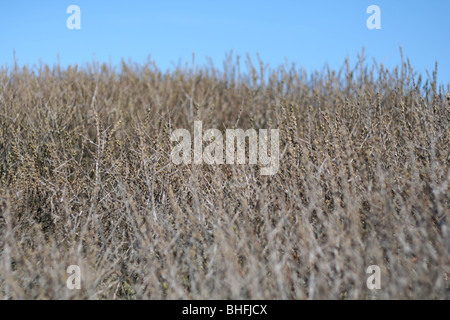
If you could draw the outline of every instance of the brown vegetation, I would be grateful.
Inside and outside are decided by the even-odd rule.
[[[449,298],[450,246],[448,225],[449,203],[450,102],[443,87],[437,87],[435,73],[424,83],[421,77],[415,77],[410,63],[403,63],[400,69],[388,70],[379,65],[369,70],[362,61],[354,68],[347,62],[341,70],[328,70],[310,75],[291,66],[281,66],[273,70],[247,62],[248,72],[241,74],[239,60],[228,58],[222,71],[210,67],[191,66],[162,73],[154,63],[139,65],[124,62],[119,72],[106,65],[71,66],[64,70],[58,67],[0,69],[0,298],[15,299],[296,299]],[[205,128],[280,129],[280,169],[275,176],[260,176],[258,165],[174,165],[170,159],[170,133],[179,127],[192,130],[194,120],[202,120]],[[83,277],[81,291],[66,288],[67,267],[73,264],[80,265]],[[367,290],[368,265],[381,266],[381,290]]]

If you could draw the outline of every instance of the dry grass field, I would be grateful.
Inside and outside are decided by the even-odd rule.
[[[416,76],[408,60],[390,71],[381,65],[365,66],[363,57],[356,65],[345,61],[342,68],[307,74],[291,64],[268,70],[262,62],[243,61],[229,56],[224,63],[224,69],[189,64],[170,71],[161,71],[154,62],[139,64],[124,61],[118,69],[94,63],[62,69],[58,66],[0,68],[0,299],[450,299],[450,252],[449,225],[450,183],[450,104],[449,87],[439,86],[436,80],[437,69],[430,75]],[[180,128],[192,129],[195,120],[203,120],[203,128],[280,129],[280,167],[276,175],[260,176],[260,165],[174,165],[169,155],[175,143],[170,140],[171,131]],[[79,265],[82,273],[81,290],[69,290],[66,286],[68,265]],[[370,264],[381,267],[381,290],[369,290],[366,284]]]

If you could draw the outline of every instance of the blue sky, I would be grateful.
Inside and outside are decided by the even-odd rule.
[[[374,58],[390,68],[400,62],[399,45],[418,72],[433,71],[436,60],[439,64],[439,82],[449,84],[450,77],[450,0],[415,1],[411,0],[318,0],[314,1],[286,0],[268,1],[262,0],[186,1],[99,1],[63,0],[25,1],[17,0],[2,3],[0,13],[0,65],[13,64],[13,49],[20,64],[56,63],[59,53],[61,65],[91,63],[93,59],[118,65],[122,58],[131,58],[135,62],[144,63],[149,55],[163,71],[179,62],[191,61],[193,51],[199,64],[204,64],[207,57],[211,57],[217,67],[221,67],[225,54],[231,51],[242,56],[249,52],[253,58],[258,51],[262,60],[272,68],[284,63],[286,58],[309,71],[322,69],[326,63],[334,68],[340,68],[347,56],[356,64],[357,54],[364,46],[369,62]],[[81,30],[69,30],[66,25],[68,5],[77,4],[81,10]],[[370,15],[366,13],[367,6],[377,4],[381,10],[381,30],[369,30],[366,26],[366,21]]]

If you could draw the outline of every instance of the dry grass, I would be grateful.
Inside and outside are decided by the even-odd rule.
[[[448,299],[450,295],[449,187],[450,105],[447,89],[437,87],[435,73],[424,82],[414,77],[409,61],[393,70],[366,68],[362,59],[354,68],[347,62],[341,70],[329,70],[309,75],[290,66],[267,70],[261,62],[256,68],[247,60],[248,72],[240,73],[239,60],[229,57],[223,71],[208,67],[191,66],[164,73],[153,63],[142,65],[123,62],[119,72],[108,66],[92,64],[85,67],[50,67],[0,69],[0,298],[13,299],[226,299],[318,299],[427,298]],[[260,176],[258,165],[173,165],[169,154],[174,144],[169,139],[172,130],[186,128],[192,131],[194,120],[202,120],[204,128],[280,129],[281,167],[275,176]],[[82,290],[67,290],[65,269],[72,264],[80,265],[83,275]],[[371,264],[380,265],[382,274],[382,290],[368,291],[366,268]]]

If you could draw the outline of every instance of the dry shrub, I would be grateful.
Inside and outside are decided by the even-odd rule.
[[[368,68],[363,59],[353,68],[347,60],[340,70],[327,70],[309,75],[288,65],[272,69],[253,67],[251,60],[247,61],[248,72],[240,73],[239,61],[229,56],[223,70],[194,66],[163,72],[152,62],[142,65],[123,62],[118,71],[110,66],[93,63],[84,67],[72,66],[64,70],[57,66],[1,68],[0,76],[0,298],[19,299],[366,299],[449,298],[450,249],[448,225],[449,203],[449,133],[450,103],[447,89],[436,85],[436,71],[425,82],[415,74],[409,62],[402,64],[400,69],[388,70],[381,65]],[[192,130],[194,120],[202,120],[204,128],[280,129],[281,167],[275,176],[260,176],[258,165],[174,165],[170,159],[170,133],[179,127]],[[83,277],[81,291],[66,288],[67,266],[80,265]],[[380,290],[368,291],[366,268],[372,264],[381,266],[382,285]]]

